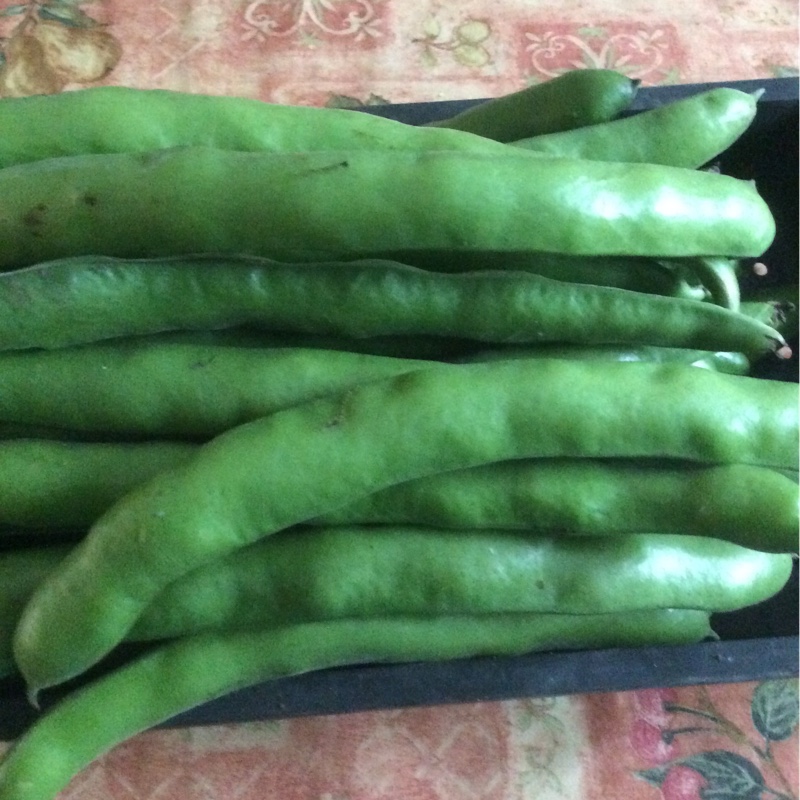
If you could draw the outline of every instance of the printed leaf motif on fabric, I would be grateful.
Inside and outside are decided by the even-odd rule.
[[[492,35],[492,30],[488,20],[469,18],[459,22],[448,34],[438,17],[431,15],[422,24],[422,35],[411,40],[422,47],[421,57],[422,63],[428,67],[434,67],[439,64],[441,56],[446,55],[459,64],[472,68],[481,68],[492,64],[492,56],[486,44]]]
[[[555,77],[573,69],[594,68],[614,69],[629,76],[652,84],[664,82],[676,66],[676,34],[669,26],[648,27],[642,26],[630,26],[623,28],[614,25],[566,27],[553,25],[541,30],[528,30],[524,32],[526,54],[533,77],[543,80]]]
[[[376,7],[382,0],[256,0],[247,5],[243,13],[244,41],[253,40],[263,42],[271,38],[301,37],[309,32],[315,37],[348,37],[357,42],[370,37],[375,38],[382,35],[380,16]]]
[[[390,104],[390,100],[382,96],[374,94],[370,94],[366,99],[346,95],[336,94],[331,94],[325,106],[329,108],[350,109],[356,109],[367,106],[378,106]]]
[[[754,725],[767,742],[785,740],[791,737],[798,725],[798,688],[796,682],[787,680],[765,682],[759,685],[754,692],[751,707],[751,713]]]
[[[770,742],[785,741],[793,735],[798,725],[798,688],[796,680],[779,680],[760,683],[754,687],[750,704],[750,711],[753,727],[765,744],[746,730],[738,726],[715,707],[706,690],[702,689],[696,706],[665,701],[662,708],[666,714],[655,727],[659,742],[674,748],[679,736],[682,743],[694,734],[703,733],[729,740],[732,748],[714,747],[680,756],[674,749],[654,766],[636,771],[635,776],[659,789],[664,800],[760,800],[766,796],[779,800],[796,800],[797,796],[771,751]],[[648,757],[650,751],[635,747],[641,757]]]

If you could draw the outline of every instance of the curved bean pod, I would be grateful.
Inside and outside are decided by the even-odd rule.
[[[583,616],[539,615],[503,615],[487,618],[344,620],[293,625],[259,632],[212,634],[181,639],[161,647],[73,693],[47,713],[22,736],[0,762],[0,800],[51,800],[80,770],[116,744],[183,711],[242,688],[278,678],[331,667],[376,662],[434,661],[480,655],[515,655],[534,651],[699,642],[711,633],[706,612],[663,610],[636,614]]]
[[[530,272],[564,282],[590,284],[690,299],[704,300],[706,296],[702,286],[688,283],[685,273],[655,258],[618,255],[614,256],[576,255],[538,251],[505,252],[487,251],[465,252],[416,250],[375,254],[379,257],[436,272],[460,272],[493,270]]]
[[[355,388],[339,396],[313,401],[230,430],[204,446],[188,464],[159,475],[115,504],[92,528],[88,536],[31,599],[15,633],[15,657],[33,692],[80,673],[119,643],[160,589],[187,572],[270,534],[328,512],[387,486],[449,470],[523,457],[668,457],[720,463],[750,463],[797,469],[798,409],[796,386],[682,366],[533,360],[438,366]]]
[[[532,528],[584,536],[649,531],[712,536],[769,552],[794,552],[797,548],[798,506],[797,481],[768,468],[737,464],[705,466],[685,463],[554,458],[500,462],[463,470],[456,470],[392,486],[306,523],[311,524],[417,524],[448,528]],[[0,443],[0,458],[6,470],[0,475],[0,526],[0,539],[44,539],[87,528],[115,502],[157,473],[180,465],[196,454],[198,445],[161,442],[128,444],[27,440]]]
[[[588,344],[634,344],[738,351],[752,357],[785,344],[779,333],[753,319],[707,303],[585,284],[566,283],[523,271],[487,271],[451,274],[432,272],[390,261],[370,260],[300,265],[243,256],[225,259],[216,257],[130,260],[98,257],[64,259],[0,275],[0,350],[61,347],[106,339],[179,330],[202,330],[247,325],[270,330],[357,338],[406,335],[437,336],[491,342],[564,342]]]
[[[504,347],[469,352],[466,340],[458,343],[462,354],[457,356],[453,339],[446,345],[454,351],[438,353],[439,361],[379,356],[357,350],[405,348],[404,342],[366,339],[329,341],[331,348],[349,345],[353,350],[324,349],[288,346],[287,337],[279,337],[273,349],[268,336],[221,330],[215,335],[158,336],[89,345],[61,351],[0,354],[0,377],[5,391],[0,394],[0,441],[23,439],[61,443],[141,443],[155,439],[203,441],[240,424],[308,400],[347,389],[355,385],[451,361],[463,363],[532,358],[688,364],[733,374],[747,375],[750,361],[742,354],[658,348]],[[419,348],[419,355],[435,355]],[[313,344],[326,344],[317,338]]]
[[[186,575],[157,596],[127,636],[134,640],[168,638],[207,630],[256,629],[289,623],[330,619],[446,616],[506,613],[603,614],[671,608],[700,609],[712,612],[732,611],[767,600],[783,588],[792,572],[792,557],[788,554],[768,554],[709,538],[653,533],[591,538],[551,535],[534,531],[450,530],[410,526],[365,526],[287,530]]]
[[[553,156],[615,161],[631,163],[638,162],[697,168],[709,162],[733,144],[755,119],[758,95],[727,87],[719,87],[653,108],[628,117],[570,131],[523,139],[511,143],[518,147]]]
[[[134,338],[50,351],[36,350],[0,353],[0,418],[4,423],[80,433],[88,437],[106,436],[112,439],[179,439],[206,440],[230,428],[312,399],[344,391],[355,385],[437,365],[437,362],[386,357],[340,351],[287,348],[228,347]]]
[[[3,99],[0,103],[0,129],[4,132],[0,147],[0,167],[72,155],[139,152],[193,145],[248,152],[282,152],[367,149],[386,150],[473,150],[503,154],[505,148],[496,142],[464,131],[423,128],[350,110],[274,104],[248,98],[118,86],[100,86],[55,94]]]
[[[711,351],[641,345],[628,347],[615,345],[585,346],[553,343],[549,344],[524,346],[512,345],[480,349],[460,355],[453,355],[450,360],[459,363],[469,363],[483,361],[533,358],[578,359],[589,361],[616,361],[630,363],[677,363],[737,375],[748,375],[750,368],[750,360],[742,353],[723,351]]]
[[[656,533],[591,538],[551,535],[534,530],[452,530],[402,525],[357,527],[295,528],[265,539],[185,575],[158,594],[126,636],[127,641],[156,640],[196,634],[208,630],[252,630],[292,623],[351,618],[441,617],[515,613],[544,613],[586,615],[634,612],[670,607],[720,612],[736,610],[766,600],[784,587],[793,566],[790,555],[767,554],[713,539]],[[0,554],[0,575],[15,570],[10,596],[5,588],[0,595],[0,664],[11,661],[11,632],[26,599],[44,579],[68,555],[69,547],[55,546]]]
[[[531,529],[586,536],[649,531],[714,537],[767,552],[797,553],[799,492],[795,481],[771,469],[740,464],[716,465],[656,464],[646,461],[598,461],[590,459],[541,459],[498,463],[444,473],[390,487],[311,521],[320,525],[377,524],[412,524],[448,528],[476,528]]]
[[[67,545],[60,547],[34,547],[16,550],[0,551],[0,678],[15,671],[12,649],[13,633],[21,613],[31,594],[63,559],[70,549]]]
[[[0,525],[47,529],[86,528],[113,503],[133,487],[145,482],[160,472],[185,462],[195,454],[197,447],[189,443],[169,442],[126,443],[93,443],[23,439],[0,442]],[[0,540],[11,535],[0,530]]]
[[[85,253],[136,258],[199,253],[260,255],[288,261],[347,260],[380,252],[411,250],[496,251],[539,250],[573,254],[671,257],[715,255],[741,257],[762,255],[775,237],[775,222],[769,208],[751,183],[724,175],[649,164],[623,164],[518,155],[495,155],[445,151],[411,152],[359,151],[312,153],[248,153],[189,147],[146,153],[73,156],[0,169],[0,268],[7,269]]]
[[[436,127],[456,129],[473,133],[502,142],[510,142],[527,137],[573,129],[605,122],[613,119],[629,107],[635,98],[639,83],[616,71],[604,69],[578,69],[566,73],[550,80],[477,104],[454,116],[428,124]]]
[[[4,423],[0,429],[0,462],[6,467],[0,474],[0,525],[39,529],[43,536],[49,531],[88,527],[110,505],[149,476],[190,456],[198,445],[178,442],[111,442],[109,432]],[[58,387],[68,395],[56,403],[59,409],[74,407],[70,399],[81,391],[92,395],[106,411],[102,417],[83,406],[69,418],[75,424],[97,428],[114,427],[120,439],[136,437],[134,431],[153,430],[154,409],[161,408],[159,430],[163,435],[176,435],[164,403],[142,396],[131,406],[115,387],[121,386],[128,400],[128,385],[164,391],[162,377],[170,376],[170,388],[180,375],[180,361],[155,359],[152,350],[144,361],[131,359],[137,368],[129,375],[130,361],[120,375],[106,359],[95,374],[118,376],[121,381],[102,382],[105,389],[94,386],[83,368],[67,377],[52,364]],[[559,346],[554,345],[524,348],[506,347],[481,351],[459,358],[460,363],[527,358],[548,358],[657,363],[680,363],[732,374],[747,375],[750,363],[742,354],[647,347],[634,348]],[[199,340],[225,347],[237,343],[244,347],[268,346],[269,339],[258,334],[248,335],[236,330],[198,336]],[[196,433],[198,417],[208,418],[204,407],[197,409],[181,402]],[[141,369],[143,365],[164,366],[153,374]],[[288,363],[299,367],[304,362],[293,353]],[[185,396],[207,395],[197,385]],[[490,466],[485,475],[492,484],[497,481]],[[15,531],[0,529],[0,539],[10,537]],[[158,338],[159,343],[173,343],[172,337]],[[220,396],[215,401],[216,409],[225,402]],[[241,386],[242,373],[237,373],[237,386]],[[141,411],[151,416],[143,423]],[[775,514],[782,505],[769,506]],[[293,380],[298,379],[295,370],[289,370]],[[234,360],[234,365],[240,369],[244,363]],[[109,425],[109,408],[115,409]],[[759,519],[774,519],[769,513]],[[6,386],[13,385],[6,375]],[[498,515],[495,526],[502,526]],[[753,492],[741,496],[753,498]],[[641,529],[654,527],[642,524]]]

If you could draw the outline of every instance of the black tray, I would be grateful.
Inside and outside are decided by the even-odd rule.
[[[781,593],[765,603],[734,613],[715,615],[713,625],[721,640],[686,646],[627,648],[564,653],[546,653],[515,657],[483,657],[448,662],[346,667],[278,680],[242,690],[178,716],[164,726],[204,725],[401,707],[502,700],[523,697],[631,690],[652,687],[728,683],[798,676],[798,573],[796,563],[792,578]],[[798,81],[789,78],[723,84],[749,91],[765,89],[755,122],[738,143],[716,161],[723,172],[757,181],[758,188],[772,208],[778,222],[778,237],[762,260],[771,268],[765,282],[798,273]],[[13,739],[35,720],[37,713],[26,701],[21,680],[9,678],[0,681],[0,739]],[[368,108],[363,111],[417,124],[451,115],[479,101],[447,101]],[[630,113],[634,113],[719,84],[697,84],[641,89]],[[762,375],[797,381],[797,358],[788,363],[771,360],[763,365]],[[59,692],[46,693],[43,708],[58,699]],[[793,350],[798,351],[797,337],[793,336]]]

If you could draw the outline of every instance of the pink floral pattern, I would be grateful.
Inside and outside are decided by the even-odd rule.
[[[708,798],[758,800],[767,796],[782,800],[797,800],[799,791],[797,762],[798,682],[794,679],[727,685],[656,689],[625,693],[621,695],[593,695],[583,698],[592,741],[590,772],[603,777],[593,787],[591,799],[606,797],[603,787],[618,786],[619,795],[644,800],[704,800]]]
[[[246,0],[230,2],[166,0],[134,5],[116,0],[31,0],[21,3],[0,3],[0,52],[15,68],[16,82],[35,91],[56,91],[77,87],[74,81],[22,81],[20,77],[41,71],[33,45],[23,53],[12,37],[24,15],[37,18],[51,39],[69,42],[73,57],[66,74],[102,83],[149,86],[249,96],[271,101],[313,105],[341,104],[343,98],[354,101],[416,102],[430,100],[489,97],[508,92],[576,67],[613,67],[642,80],[645,85],[768,77],[798,72],[797,8],[790,3],[759,0],[679,0],[663,10],[644,4],[610,6],[603,0],[575,0],[562,9],[529,0],[507,0],[500,11],[485,0],[455,4],[432,0],[409,4],[391,0]]]
[[[540,80],[554,77],[568,70],[584,68],[607,68],[616,70],[648,84],[675,83],[686,70],[686,54],[677,28],[670,24],[647,27],[639,23],[630,23],[624,21],[605,25],[579,26],[558,23],[544,27],[534,24],[523,32],[526,43],[524,51],[531,74]]]

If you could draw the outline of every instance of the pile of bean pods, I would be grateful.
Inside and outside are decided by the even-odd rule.
[[[428,125],[415,126],[355,111],[277,106],[244,99],[109,87],[0,102],[0,670],[22,679],[45,711],[0,762],[0,800],[46,800],[94,758],[133,734],[234,689],[287,675],[339,665],[700,641],[712,635],[711,615],[760,603],[789,581],[798,528],[798,395],[796,383],[757,376],[753,364],[790,357],[786,301],[743,292],[742,273],[757,267],[776,234],[774,215],[751,182],[720,173],[712,164],[753,123],[759,96],[719,87],[630,116],[637,83],[611,70],[580,70]],[[101,668],[125,641],[148,643],[124,664]],[[48,691],[75,679],[77,687],[50,704]]]

